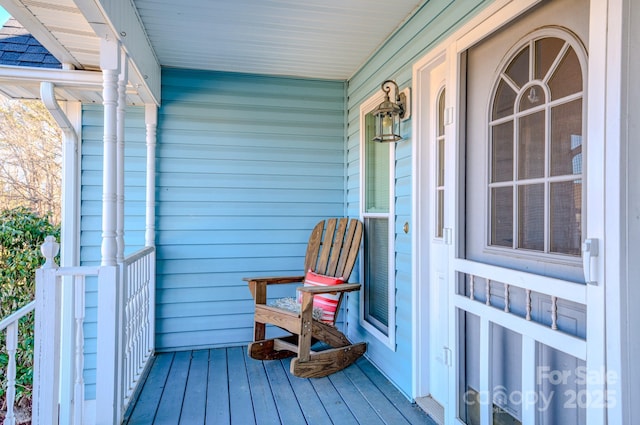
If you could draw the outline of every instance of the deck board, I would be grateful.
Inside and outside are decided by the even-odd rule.
[[[287,377],[305,418],[308,423],[320,425],[331,425],[332,421],[323,403],[309,379],[300,378],[288,373]],[[288,371],[290,366],[290,358],[286,361],[282,362],[285,370]]]
[[[235,347],[227,349],[228,365],[228,379],[230,407],[230,423],[247,424],[256,424],[254,412],[252,406],[253,402],[251,396],[248,377],[243,350],[239,347]]]
[[[349,368],[344,370],[345,376],[352,382],[354,386],[366,400],[369,405],[373,407],[378,415],[385,424],[396,425],[410,425],[406,419],[394,406],[380,390],[364,373],[360,368]]]
[[[259,424],[271,425],[284,424],[338,425],[411,424],[436,425],[422,410],[408,400],[364,357],[348,368],[324,378],[303,379],[291,375],[289,371],[290,360],[258,361],[248,357],[245,348],[234,347],[158,354],[154,357],[145,381],[133,400],[122,424],[130,425],[189,424],[236,424],[240,425]]]
[[[344,401],[328,378],[324,377],[311,381],[329,416],[333,423],[349,425],[358,425],[358,422],[346,405]]]
[[[256,424],[261,425],[276,425],[280,423],[278,416],[273,414],[276,412],[276,405],[267,374],[265,368],[261,362],[247,362],[246,366],[249,378],[249,382],[253,404],[253,408],[256,420]]]
[[[205,420],[207,389],[207,379],[202,379],[208,377],[209,350],[199,350],[193,352],[187,380],[185,392],[188,396],[184,398],[182,410],[179,423],[184,425],[195,424],[204,424]]]
[[[210,350],[207,389],[206,414],[205,425],[221,425],[230,423],[230,409],[227,351],[222,349]]]
[[[152,423],[155,418],[157,410],[173,360],[173,352],[156,356],[152,359],[152,363],[144,385],[137,400],[136,409],[131,411],[124,417],[128,419],[127,423],[133,425],[143,425]]]
[[[370,425],[385,425],[377,413],[376,407],[370,405],[346,375],[344,369],[329,376],[330,380],[358,422],[359,423]]]
[[[424,412],[416,403],[405,403],[406,399],[381,372],[365,359],[361,358],[355,363],[368,377],[385,395],[400,413],[411,423],[419,423],[424,417]],[[435,425],[435,421],[429,418],[431,424]]]
[[[173,425],[178,424],[182,410],[183,401],[185,397],[186,386],[192,354],[191,352],[177,352],[175,354],[171,369],[168,376],[165,389],[162,394],[155,419],[153,423],[157,425]]]
[[[273,393],[281,423],[295,425],[306,425],[305,419],[295,394],[289,382],[287,375],[290,372],[283,370],[282,362],[278,361],[268,361],[264,363],[271,385],[278,390]]]

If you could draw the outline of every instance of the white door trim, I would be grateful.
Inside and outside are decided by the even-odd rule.
[[[412,378],[412,394],[414,398],[428,395],[428,363],[429,351],[429,313],[425,303],[428,299],[429,277],[429,266],[428,261],[424,262],[420,259],[428,258],[431,226],[429,210],[432,206],[430,194],[431,190],[427,182],[431,181],[429,175],[431,170],[420,165],[430,163],[430,143],[431,135],[429,131],[431,127],[429,115],[433,107],[430,102],[431,71],[446,61],[445,50],[436,50],[429,56],[430,60],[426,61],[419,69],[414,68],[413,82],[414,86],[414,116],[412,134],[414,133],[412,175],[414,180],[413,187],[413,197],[414,201],[412,214],[414,222],[412,236],[413,253],[412,260],[413,291],[412,304],[413,342],[413,352],[412,359],[414,372]]]
[[[625,131],[629,119],[633,119],[624,102],[625,85],[630,83],[629,76],[625,75],[625,61],[635,54],[624,50],[632,43],[631,2],[623,0],[609,0],[605,2],[591,1],[590,42],[589,63],[590,75],[589,85],[590,95],[588,105],[589,139],[601,142],[596,146],[599,150],[590,152],[588,166],[596,168],[598,174],[590,174],[592,184],[602,185],[602,196],[598,198],[587,198],[587,207],[600,214],[600,220],[587,229],[589,237],[598,238],[605,251],[597,260],[597,278],[599,285],[589,287],[589,296],[598,297],[607,301],[588,318],[588,326],[605,323],[605,335],[600,336],[602,343],[600,350],[592,349],[587,354],[607,365],[605,387],[588,387],[588,391],[605,390],[610,402],[607,411],[601,419],[603,423],[630,423],[634,421],[633,412],[634,394],[631,390],[637,377],[630,373],[632,369],[625,359],[634,358],[633,347],[630,343],[629,333],[633,326],[621,311],[626,303],[632,304],[638,300],[628,300],[628,289],[623,279],[629,267],[624,260],[629,257],[624,238],[630,238],[627,243],[631,243],[632,235],[628,235],[624,225],[627,204],[633,195],[625,191],[625,184],[629,171],[626,167],[623,143],[627,143]]]
[[[608,61],[618,59],[621,45],[616,36],[622,30],[611,28],[607,23],[608,10],[617,0],[607,2],[591,1],[590,6],[587,110],[586,201],[588,217],[585,233],[586,238],[598,239],[606,254],[596,257],[596,277],[597,285],[587,285],[588,312],[587,317],[587,329],[602,329],[602,332],[591,332],[587,337],[587,361],[586,366],[588,371],[599,371],[606,363],[605,311],[606,299],[605,258],[617,262],[619,248],[612,246],[620,241],[620,232],[610,234],[612,243],[605,238],[605,199],[619,194],[618,188],[621,180],[608,178],[607,182],[615,183],[615,186],[605,188],[605,170],[610,174],[612,169],[606,165],[612,160],[604,155],[612,151],[617,152],[620,146],[619,137],[606,137],[605,131],[619,130],[620,116],[619,69],[609,75],[607,68],[611,65]],[[609,407],[602,410],[602,406],[587,406],[588,424],[606,424]],[[591,396],[597,394],[605,396],[606,386],[603,382],[587,382],[587,395]],[[612,95],[617,98],[619,106],[607,105],[607,98]],[[609,44],[613,39],[618,47],[614,52],[608,52]],[[614,117],[617,125],[608,125],[609,117]],[[612,405],[611,410],[619,409],[620,402],[618,406]],[[615,165],[616,172],[620,167]],[[615,421],[609,423],[624,423]],[[602,300],[595,302],[589,300]]]

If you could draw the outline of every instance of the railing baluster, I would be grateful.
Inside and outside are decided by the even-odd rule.
[[[130,285],[130,265],[126,264],[126,268],[124,274],[123,289],[125,298],[124,321],[124,325],[123,330],[124,334],[123,338],[124,344],[124,348],[123,365],[124,369],[123,396],[126,400],[131,380],[131,350],[132,340],[131,317],[133,313],[131,305],[129,301],[131,296]]]
[[[146,357],[148,350],[148,316],[148,297],[149,275],[149,269],[150,259],[149,257],[145,257],[143,266],[142,270],[143,276],[141,280],[143,282],[141,290],[142,294],[142,309],[143,313],[141,325],[142,325],[141,341],[142,349],[142,365]]]
[[[532,319],[531,315],[532,307],[531,291],[530,289],[526,289],[526,320],[531,321]]]
[[[558,297],[552,295],[551,300],[552,298],[551,313],[552,322],[551,327],[552,329],[556,330],[558,329],[557,322],[557,305]]]
[[[140,343],[139,338],[140,327],[139,324],[142,313],[139,303],[139,296],[140,278],[139,269],[142,258],[132,265],[132,295],[132,302],[135,313],[133,317],[132,327],[133,329],[133,336],[131,374],[130,378],[133,383],[136,378],[139,362],[139,347]]]
[[[472,301],[473,300],[475,299],[475,293],[474,295],[475,287],[475,275],[470,275],[470,292],[469,297]]]
[[[508,284],[504,284],[505,290],[504,288],[504,293],[505,303],[504,310],[507,314],[508,313],[510,312],[509,307],[509,286]]]
[[[18,333],[18,319],[7,326],[6,342],[8,358],[7,373],[7,389],[6,393],[7,413],[4,421],[4,425],[15,425],[15,412],[14,414],[16,375],[16,356]]]
[[[144,343],[145,351],[144,349],[145,360],[150,355],[151,351],[150,341],[151,331],[150,313],[151,313],[149,306],[150,306],[150,286],[152,281],[151,270],[152,261],[150,256],[146,258],[145,271],[144,296],[143,298],[145,315],[144,316],[144,324],[145,328],[144,337]]]
[[[140,324],[142,313],[140,306],[140,295],[139,288],[140,284],[137,269],[139,265],[139,262],[137,262],[133,271],[135,275],[135,283],[133,296],[132,300],[136,314],[135,314],[133,323],[134,329],[134,340],[132,360],[132,374],[131,378],[135,379],[137,372],[140,359],[139,353],[140,345]]]
[[[82,423],[84,400],[84,381],[83,377],[84,367],[84,334],[83,330],[85,314],[85,276],[76,276],[74,279],[74,301],[75,335],[75,366],[74,389],[74,423]]]
[[[486,295],[486,300],[485,304],[489,306],[491,306],[491,301],[490,299],[491,295],[490,291],[491,287],[491,281],[490,279],[486,279],[486,289],[485,287]]]
[[[8,316],[0,319],[0,332],[6,332],[5,344],[5,348],[7,355],[7,369],[5,373],[7,386],[5,390],[7,409],[3,425],[15,424],[15,405],[16,383],[17,368],[16,359],[19,337],[19,324],[21,319],[31,313],[35,308],[35,301],[32,301]]]
[[[135,382],[139,365],[139,347],[140,343],[139,339],[140,327],[139,323],[142,315],[139,303],[140,277],[140,268],[144,258],[141,258],[132,265],[132,283],[132,291],[131,295],[133,308],[135,312],[132,323],[133,335],[131,374],[131,382]]]

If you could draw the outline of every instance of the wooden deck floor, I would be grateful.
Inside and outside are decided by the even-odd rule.
[[[289,374],[289,360],[257,361],[248,357],[244,348],[233,348],[190,351],[160,354],[155,357],[142,388],[133,401],[123,423],[131,425],[150,424],[235,424],[239,425],[258,424],[364,424],[368,425],[435,424],[417,405],[410,403],[381,373],[364,358],[348,368],[325,378],[301,379]]]

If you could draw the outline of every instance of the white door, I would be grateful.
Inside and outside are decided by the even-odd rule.
[[[415,76],[418,95],[418,106],[415,114],[419,116],[416,131],[419,142],[415,145],[416,203],[416,251],[415,272],[416,277],[415,306],[418,320],[415,331],[415,395],[419,404],[434,418],[443,422],[449,399],[449,374],[452,362],[449,338],[449,310],[448,265],[450,245],[446,243],[445,212],[446,201],[445,176],[445,105],[446,89],[445,80],[447,67],[443,52],[425,61]]]
[[[432,70],[430,77],[430,89],[429,102],[430,120],[432,124],[430,128],[430,159],[428,164],[423,164],[430,172],[429,198],[428,217],[429,235],[428,240],[430,245],[429,254],[428,302],[429,320],[429,391],[431,397],[446,410],[448,391],[448,367],[451,361],[450,350],[448,340],[448,296],[447,283],[449,246],[444,239],[446,231],[444,222],[445,209],[445,103],[446,91],[445,80],[446,64],[443,63]]]
[[[468,424],[572,424],[599,423],[599,416],[588,414],[595,405],[604,403],[604,392],[595,393],[586,376],[594,365],[587,359],[588,343],[601,343],[605,323],[587,331],[588,312],[601,310],[602,300],[588,299],[588,287],[585,282],[582,252],[589,215],[585,208],[587,198],[595,189],[589,187],[585,164],[587,155],[586,124],[587,52],[589,3],[581,0],[546,3],[470,48],[464,54],[464,120],[461,124],[461,180],[459,197],[465,208],[457,213],[460,224],[458,254],[452,261],[451,281],[456,334],[452,336],[457,346],[454,400],[450,400],[449,420],[459,419]]]

